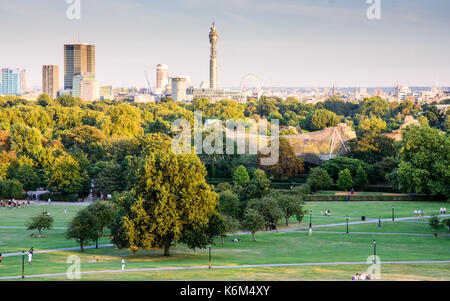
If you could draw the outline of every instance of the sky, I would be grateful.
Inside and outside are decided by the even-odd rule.
[[[147,87],[145,70],[148,74],[152,89],[156,80],[156,65],[160,63],[169,65],[169,75],[189,75],[195,87],[209,78],[209,30],[214,20],[219,33],[218,52],[218,79],[220,87],[238,87],[246,74],[255,74],[265,87],[327,87],[331,86],[390,87],[396,84],[411,86],[450,86],[450,0],[214,0],[13,0],[0,0],[0,67],[23,68],[27,69],[27,82],[33,86],[42,86],[41,69],[44,64],[60,65],[60,84],[63,84],[63,44],[78,41],[96,45],[96,78],[102,85]],[[67,12],[73,1],[81,1],[80,19],[68,19]],[[380,20],[372,20],[367,17],[367,11],[375,2],[380,1]],[[248,86],[255,84],[249,81]]]

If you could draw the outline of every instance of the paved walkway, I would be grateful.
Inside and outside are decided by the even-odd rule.
[[[281,264],[269,264],[247,265],[214,266],[212,266],[212,269],[237,269],[250,268],[273,267],[284,267],[307,266],[323,266],[346,265],[366,265],[371,263],[363,262],[323,262],[319,263],[303,263]],[[182,270],[194,270],[209,269],[209,266],[187,266],[183,267],[165,267],[145,268],[137,269],[113,270],[85,271],[80,273],[80,275],[95,274],[115,273],[134,272],[157,271]],[[392,261],[378,262],[381,264],[437,264],[450,263],[450,259],[446,261]],[[73,275],[68,273],[54,273],[50,274],[46,274],[26,275],[25,278],[36,278],[49,277]],[[22,276],[2,276],[0,280],[15,279],[20,279]]]

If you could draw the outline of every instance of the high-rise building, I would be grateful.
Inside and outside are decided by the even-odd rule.
[[[18,95],[22,93],[22,75],[23,77],[22,69],[18,69],[2,68],[1,71],[0,94],[11,95]]]
[[[171,84],[172,92],[172,97],[175,102],[182,102],[187,101],[190,99],[187,95],[187,90],[190,86],[191,82],[190,77],[186,76],[174,76],[176,77],[172,77],[172,86]]]
[[[95,45],[80,44],[79,43],[75,44],[64,44],[64,89],[72,89],[73,79],[74,75],[82,74],[88,72],[95,76]]]
[[[50,98],[54,99],[59,95],[57,95],[59,88],[59,67],[56,65],[44,65],[42,69],[42,85],[43,93],[44,93],[50,96]]]
[[[112,86],[110,85],[106,86],[101,86],[100,89],[100,99],[104,100],[105,99],[113,100],[114,99],[114,95]]]
[[[156,79],[157,77],[156,84],[156,89],[160,89],[161,90],[165,89],[169,82],[168,79],[168,67],[167,65],[159,64],[157,66],[157,70]]]
[[[210,88],[213,89],[217,89],[218,85],[217,84],[217,47],[216,49],[218,38],[218,33],[215,26],[215,25],[214,21],[210,30],[209,37],[209,38],[211,46],[210,69]]]

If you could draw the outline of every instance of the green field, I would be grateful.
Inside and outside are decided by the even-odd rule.
[[[227,238],[223,246],[218,238],[213,249],[213,265],[229,266],[261,264],[346,262],[366,262],[368,256],[373,254],[373,239],[377,241],[377,254],[382,261],[391,261],[450,260],[450,237],[361,234],[320,233],[320,231],[330,231],[345,232],[345,226],[315,228],[311,237],[305,232],[284,232],[256,233],[257,242],[253,242],[248,234],[238,236],[242,240],[236,244],[230,241],[233,236]],[[119,270],[122,257],[126,259],[128,269],[167,267],[208,266],[208,250],[191,250],[182,245],[170,249],[172,256],[166,258],[162,256],[162,250],[147,250],[131,256],[127,250],[118,250],[112,247],[96,249],[88,249],[81,254],[78,250],[70,251],[35,254],[32,265],[25,265],[26,274],[65,273],[69,265],[66,261],[69,255],[81,256],[81,271]],[[367,269],[367,265],[351,265],[347,266],[331,265],[323,266],[236,268],[232,269],[192,270],[133,272],[82,275],[82,280],[310,280],[348,280],[356,272],[361,272]],[[65,240],[65,230],[59,229],[44,231],[44,238],[33,238],[29,236],[31,232],[24,229],[0,229],[0,253],[20,252],[33,246],[36,250],[73,247],[77,246],[76,241]],[[332,216],[351,216],[368,215],[366,211],[380,218],[390,218],[392,204],[383,202],[359,203],[307,203],[307,208],[313,210],[313,224],[318,224],[319,220],[323,224],[341,222],[346,220]],[[0,227],[23,227],[31,216],[47,209],[55,218],[55,227],[65,227],[70,219],[83,206],[36,205],[28,208],[0,210]],[[437,264],[391,264],[382,266],[383,280],[450,280],[450,263]],[[390,233],[432,233],[424,218],[407,221],[383,222],[381,232]],[[423,208],[426,214],[439,209],[441,203],[395,202],[396,217],[411,217],[411,208]],[[3,262],[0,266],[0,276],[15,276],[21,273],[22,256],[3,257]],[[350,231],[359,232],[378,232],[378,223],[359,225],[350,225]],[[323,209],[331,209],[332,217],[314,217],[314,212]],[[63,276],[38,278],[32,280],[63,280],[68,278]],[[309,218],[305,217],[302,226],[309,224]],[[109,239],[105,237],[99,243],[109,243]],[[94,256],[99,260],[95,263],[89,262]],[[64,208],[68,209],[68,215],[64,216]],[[449,233],[443,229],[442,233]]]

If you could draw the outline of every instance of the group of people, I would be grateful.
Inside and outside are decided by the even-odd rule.
[[[321,211],[321,215],[324,215],[325,213],[325,216],[330,216],[331,215],[330,210],[330,209],[323,211],[322,209]]]
[[[352,280],[371,280],[371,275],[364,272],[360,274],[358,273],[356,273],[352,278]]]
[[[416,210],[414,210],[414,216],[421,217],[425,216],[424,215],[423,208],[422,210],[420,209]]]
[[[12,200],[5,201],[1,200],[0,203],[0,207],[4,209],[9,208],[21,208],[26,207],[30,205],[30,202],[28,201],[15,201],[14,199]]]
[[[446,207],[441,207],[440,210],[440,214],[446,214],[447,210],[446,212]]]

